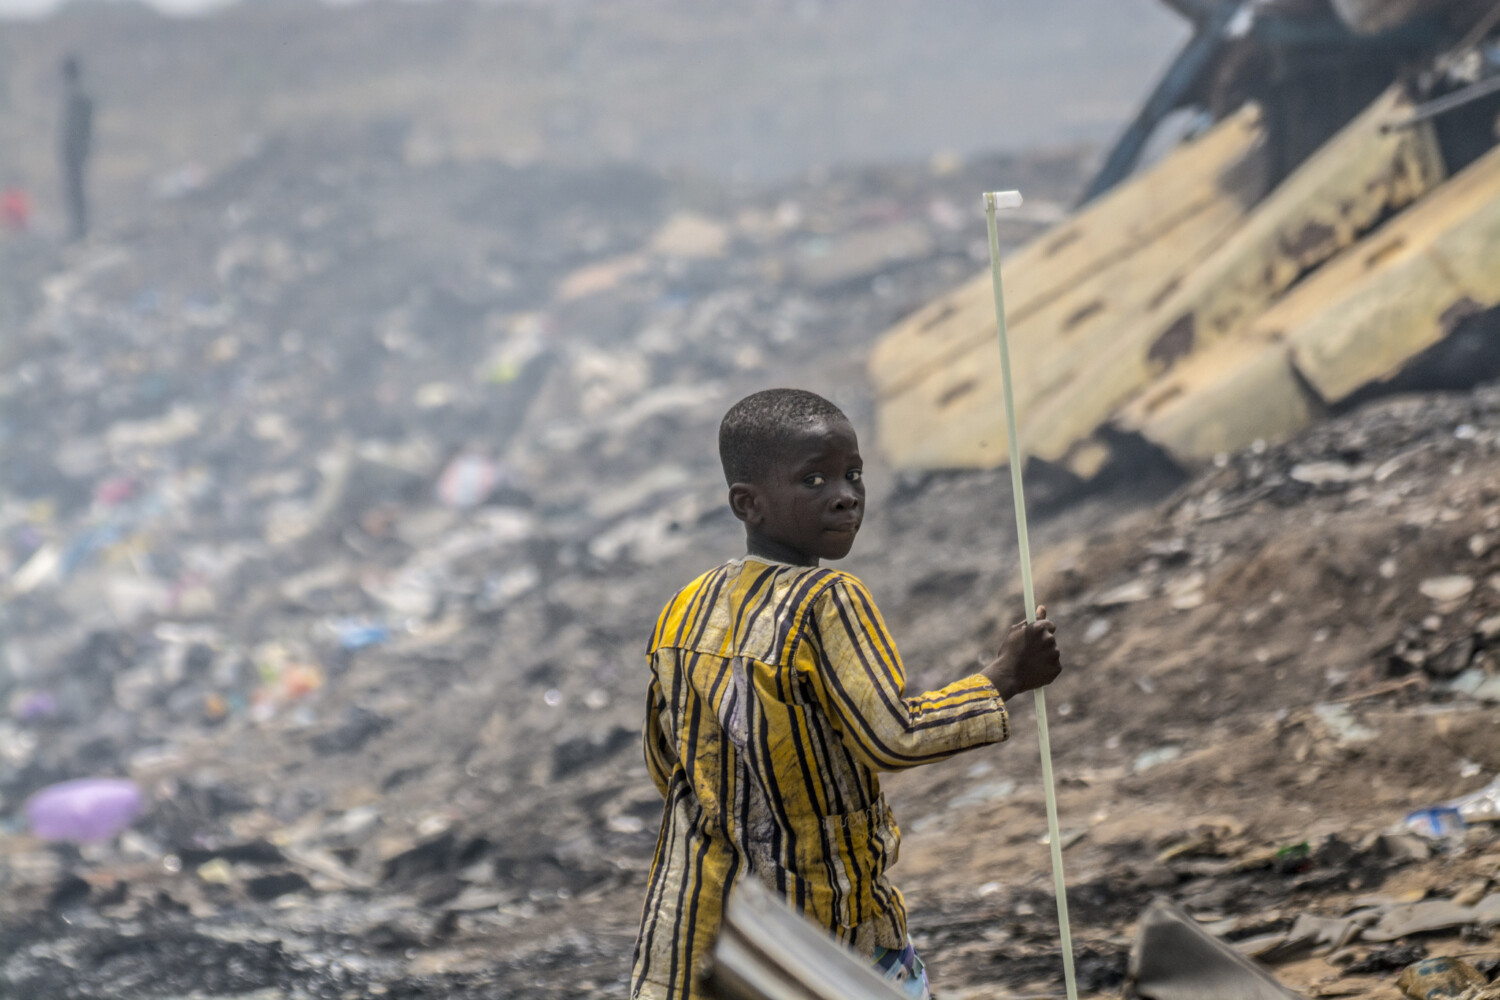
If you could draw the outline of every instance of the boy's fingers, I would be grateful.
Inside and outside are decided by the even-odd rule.
[[[1045,605],[1038,604],[1036,611],[1036,618],[1039,620],[1043,620],[1047,618],[1046,609]]]

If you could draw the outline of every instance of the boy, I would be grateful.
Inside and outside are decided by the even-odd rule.
[[[737,879],[755,876],[917,998],[927,996],[926,975],[908,939],[903,898],[885,876],[897,855],[900,833],[881,793],[877,771],[909,768],[1009,737],[1005,699],[1053,681],[1061,669],[1051,621],[1012,627],[997,658],[979,673],[938,690],[907,699],[901,659],[868,592],[856,577],[818,564],[848,554],[865,513],[862,468],[854,428],[834,405],[809,391],[778,389],[753,394],[733,406],[720,425],[719,446],[733,512],[746,526],[747,554],[700,577],[673,597],[661,614],[648,647],[651,669],[644,743],[648,767],[666,803],[635,953],[631,996],[653,1000],[694,1000],[704,996],[699,967],[717,934],[725,898]]]

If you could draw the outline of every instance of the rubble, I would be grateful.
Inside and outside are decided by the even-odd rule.
[[[1410,965],[1426,956],[1426,945],[1416,942],[1373,949],[1362,958],[1349,962],[1344,968],[1344,975],[1360,975],[1377,974],[1403,970]]]
[[[999,169],[1032,173],[1061,197],[1082,166],[1073,156],[954,163],[940,180],[919,163],[735,192],[619,166],[581,173],[488,164],[415,168],[392,156],[377,133],[280,135],[140,219],[53,263],[44,294],[11,330],[25,360],[0,378],[0,443],[12,471],[0,493],[0,801],[0,954],[41,955],[58,939],[85,957],[6,959],[0,981],[31,995],[127,996],[137,980],[89,950],[130,947],[145,969],[183,947],[182,990],[403,988],[478,997],[519,969],[564,968],[573,981],[615,982],[644,873],[660,805],[636,761],[635,638],[652,605],[734,530],[721,507],[712,429],[731,396],[826,365],[969,265],[969,237],[932,209]],[[28,796],[56,781],[101,773],[128,775],[145,802],[131,829],[60,862],[24,833],[15,818]],[[845,240],[894,225],[913,238],[834,282],[800,272],[816,239]],[[472,967],[444,949],[513,933],[532,930]],[[577,274],[630,257],[629,278],[579,285]],[[437,243],[403,230],[410,213],[452,227]],[[603,900],[606,923],[588,932],[555,931]],[[232,981],[204,973],[207,963],[263,963]],[[64,909],[88,914],[84,925],[31,920]],[[1039,228],[1017,220],[1008,239]]]
[[[970,272],[978,192],[1002,176],[1052,211],[1006,222],[1008,244],[1033,240],[1085,181],[1077,152],[853,169],[753,188],[617,165],[565,170],[474,160],[411,161],[382,129],[268,135],[232,164],[41,270],[0,269],[5,351],[19,358],[0,386],[0,838],[0,984],[19,995],[124,998],[150,990],[207,996],[555,997],[619,992],[662,807],[636,752],[642,630],[675,587],[736,549],[712,444],[717,418],[737,394],[780,382],[824,390],[869,428],[875,400],[857,372],[872,335]],[[1161,893],[1244,951],[1285,946],[1276,976],[1299,990],[1320,974],[1360,989],[1397,970],[1364,936],[1337,948],[1318,928],[1457,913],[1462,922],[1420,932],[1424,948],[1494,950],[1486,905],[1497,866],[1494,823],[1479,818],[1448,843],[1392,831],[1411,810],[1483,793],[1494,781],[1499,549],[1471,540],[1500,538],[1500,390],[1491,387],[1349,403],[1345,412],[1287,438],[1229,447],[1191,473],[1158,467],[1094,495],[1039,481],[1035,531],[1039,593],[1072,640],[1071,669],[1051,699],[1081,979],[1113,991],[1125,970],[1128,925]],[[1059,960],[1045,872],[1039,781],[1020,698],[1013,745],[890,783],[906,835],[898,875],[938,988],[1055,992]],[[900,641],[914,686],[961,677],[1019,610],[1003,478],[988,471],[901,473],[868,444],[872,513],[849,567],[869,582]],[[108,773],[137,783],[145,809],[118,837],[73,848],[29,835],[24,801],[52,783]],[[1195,144],[1241,187],[1203,183],[1202,240],[1236,224],[1261,186],[1254,114]],[[1151,235],[1103,226],[1057,252],[1081,273]]]
[[[1457,997],[1469,988],[1484,985],[1485,978],[1466,963],[1453,958],[1433,958],[1420,961],[1408,967],[1402,974],[1397,984],[1401,991],[1414,1000],[1437,1000],[1444,997]]]

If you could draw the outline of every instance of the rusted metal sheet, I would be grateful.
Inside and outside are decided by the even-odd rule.
[[[1174,290],[1135,315],[1124,316],[1090,344],[1079,344],[1083,357],[1067,359],[1070,388],[1052,393],[1030,418],[1037,427],[1033,454],[1048,460],[1064,460],[1079,438],[1078,420],[1086,414],[1100,424],[1154,380],[1246,326],[1306,274],[1352,244],[1387,215],[1398,211],[1440,183],[1444,171],[1432,131],[1413,128],[1397,135],[1380,127],[1408,103],[1400,93],[1392,90],[1346,127],[1262,202],[1242,226],[1193,269]],[[1045,369],[1040,374],[1044,386],[1056,382]]]
[[[1121,410],[1114,422],[1123,429],[1138,432],[1179,461],[1201,460],[1248,445],[1258,439],[1273,442],[1283,440],[1327,413],[1319,399],[1304,388],[1295,375],[1284,340],[1258,337],[1236,337],[1202,354],[1153,383],[1148,390]]]
[[[1121,411],[1115,422],[1139,433],[1185,462],[1245,446],[1257,439],[1279,441],[1305,427],[1356,390],[1397,373],[1405,363],[1447,335],[1455,322],[1470,313],[1500,302],[1500,154],[1499,147],[1317,271],[1239,333],[1161,377]]]
[[[1140,918],[1136,942],[1131,950],[1127,972],[1126,995],[1149,1000],[1301,1000],[1301,996],[1281,985],[1266,968],[1240,953],[1235,947],[1209,933],[1199,922],[1166,899],[1158,899]]]
[[[1420,127],[1391,133],[1380,128],[1409,104],[1395,89],[1372,105],[1231,229],[1194,245],[1186,257],[1175,239],[1163,239],[1126,260],[1066,283],[1054,280],[1045,260],[1019,254],[1031,267],[1007,266],[1007,289],[1057,288],[1050,302],[1027,298],[1027,308],[1012,308],[1011,337],[1023,449],[1030,455],[1067,465],[1082,475],[1098,463],[1093,432],[1137,398],[1153,401],[1155,410],[1123,415],[1141,428],[1173,411],[1156,383],[1182,367],[1187,385],[1212,382],[1227,357],[1254,357],[1254,337],[1215,360],[1215,347],[1241,333],[1303,277],[1362,238],[1378,222],[1435,188],[1444,174],[1432,131]],[[882,443],[899,465],[991,466],[1007,458],[992,319],[981,322],[975,305],[961,311],[951,299],[893,331],[872,362],[880,395],[879,429]],[[1258,408],[1287,427],[1309,419],[1318,405],[1289,390],[1278,396],[1257,380],[1289,379],[1285,363],[1255,368],[1241,375],[1246,424],[1259,401],[1280,398],[1280,405]],[[1190,434],[1194,456],[1237,436],[1232,415]],[[923,350],[922,320],[943,329],[942,340],[972,347],[944,352]]]
[[[1005,264],[1009,328],[1024,449],[1032,428],[1028,415],[1057,385],[1040,381],[1039,372],[1056,356],[1077,357],[1081,339],[1145,308],[1231,233],[1267,188],[1266,155],[1258,112],[1251,107],[1231,117],[1011,256]],[[909,467],[995,466],[1007,460],[993,302],[987,272],[917,312],[886,334],[872,352],[869,368],[879,398],[878,431],[882,446],[898,464]],[[1077,425],[1080,437],[1098,425],[1085,419]]]
[[[1500,304],[1500,151],[1499,147],[1464,170],[1420,208],[1394,220],[1330,277],[1329,286],[1357,273],[1365,278],[1334,308],[1328,308],[1293,332],[1290,339],[1293,360],[1299,372],[1328,403],[1341,401],[1363,386],[1396,374],[1407,360],[1444,338],[1465,316]]]
[[[876,973],[868,959],[855,955],[752,878],[740,880],[730,895],[721,929],[707,971],[709,992],[720,1000],[903,1000],[905,993]]]

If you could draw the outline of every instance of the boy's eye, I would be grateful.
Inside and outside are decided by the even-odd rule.
[[[811,487],[823,486],[826,481],[824,475],[815,473],[804,478],[804,483]]]
[[[862,480],[862,470],[857,469],[855,470],[851,470],[846,474],[846,478],[851,482],[858,482]]]

